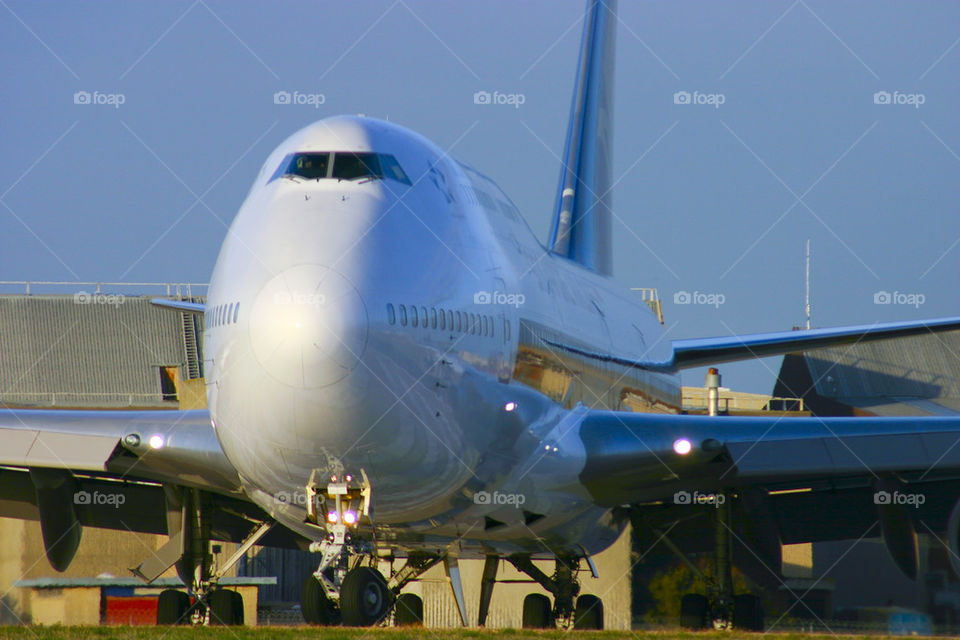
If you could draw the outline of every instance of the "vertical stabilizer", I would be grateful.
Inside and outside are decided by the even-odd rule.
[[[604,275],[612,272],[610,189],[611,180],[613,72],[615,44],[616,0],[588,0],[584,29],[561,172],[555,216],[551,229],[549,247],[553,251]]]

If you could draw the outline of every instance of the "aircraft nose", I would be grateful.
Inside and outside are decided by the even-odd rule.
[[[277,381],[297,389],[315,389],[332,385],[346,377],[356,368],[367,346],[369,324],[366,307],[355,285],[341,273],[322,265],[302,264],[287,269],[269,280],[256,297],[250,315],[250,336],[252,349],[258,362]]]

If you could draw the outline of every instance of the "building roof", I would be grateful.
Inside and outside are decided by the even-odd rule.
[[[0,404],[47,407],[157,407],[169,402],[162,390],[161,368],[179,367],[181,380],[186,378],[187,350],[183,315],[152,306],[146,296],[78,293],[71,295],[0,295]]]
[[[960,331],[857,344],[808,352],[803,357],[815,395],[833,400],[875,415],[895,416],[914,415],[960,415]],[[781,371],[781,382],[787,378],[788,356]],[[804,393],[804,389],[793,389],[797,393]]]

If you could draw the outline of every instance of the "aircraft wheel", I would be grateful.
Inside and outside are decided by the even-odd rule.
[[[397,626],[422,626],[423,622],[423,602],[421,598],[415,594],[409,593],[403,593],[398,596],[395,608],[395,621]]]
[[[157,619],[157,625],[163,625],[186,624],[189,620],[187,613],[190,606],[190,599],[187,593],[173,589],[166,589],[160,593],[158,600]]]
[[[550,600],[546,595],[533,593],[526,596],[523,603],[523,610],[522,625],[524,629],[544,629],[552,626],[552,612]]]
[[[345,625],[352,626],[370,626],[380,621],[389,611],[394,599],[385,579],[379,571],[371,567],[362,566],[354,569],[347,573],[342,582],[340,592],[340,603],[342,620]]]
[[[734,597],[733,624],[734,629],[739,629],[749,631],[764,631],[764,618],[760,599],[756,595],[750,594],[741,594]]]
[[[336,623],[336,611],[334,603],[328,598],[319,580],[310,574],[304,582],[301,591],[301,612],[307,624],[316,625],[331,625]]]
[[[594,595],[580,595],[577,599],[574,614],[574,629],[597,630],[603,630],[603,605],[601,599]]]
[[[685,594],[681,601],[681,607],[680,622],[682,627],[687,629],[696,630],[707,628],[707,621],[709,610],[709,603],[706,596],[698,594]]]
[[[210,610],[210,621],[211,625],[227,625],[231,626],[243,623],[243,614],[242,597],[237,593],[233,591],[225,589],[215,589],[209,596],[208,603]]]

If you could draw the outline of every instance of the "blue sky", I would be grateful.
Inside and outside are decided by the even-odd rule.
[[[340,113],[363,113],[407,125],[492,177],[515,201],[541,239],[546,237],[552,212],[583,12],[583,2],[289,2],[39,3],[2,0],[0,9],[0,280],[207,281],[228,225],[266,156],[284,137],[313,120]],[[956,277],[960,271],[960,87],[960,4],[944,2],[621,2],[615,106],[614,274],[627,287],[659,287],[670,337],[694,337],[787,329],[803,320],[803,243],[811,238],[814,325],[829,326],[960,314]],[[779,359],[723,367],[725,385],[749,391],[769,392]],[[474,104],[473,93],[481,90],[524,95],[522,106]],[[278,90],[323,96],[323,105],[277,105],[272,96]],[[674,294],[685,291],[713,301],[723,304],[674,304]],[[74,94],[84,91],[105,104],[74,104]],[[674,94],[684,91],[705,104],[676,104]],[[889,304],[875,304],[877,292],[898,293]],[[702,370],[685,375],[686,384],[702,385]]]

